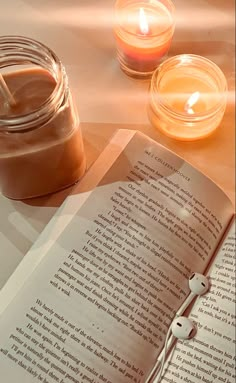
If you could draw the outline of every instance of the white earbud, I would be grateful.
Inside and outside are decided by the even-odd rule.
[[[164,347],[162,351],[159,355],[146,381],[147,383],[151,381],[154,383],[159,383],[161,378],[165,362],[168,354],[174,343],[176,339],[180,339],[184,340],[191,339],[195,335],[196,331],[196,327],[194,323],[188,318],[183,316],[181,316],[174,319],[167,333]],[[157,376],[156,374],[159,369]]]
[[[190,293],[183,304],[176,313],[176,316],[179,316],[183,314],[183,313],[192,302],[193,300],[196,296],[200,296],[206,293],[208,290],[210,286],[208,278],[202,274],[196,273],[194,273],[190,276],[189,281],[189,287],[191,292]]]
[[[169,351],[172,347],[176,339],[189,339],[193,337],[196,332],[196,328],[194,324],[191,320],[186,317],[181,316],[188,306],[192,303],[193,299],[206,293],[209,289],[210,285],[209,281],[207,277],[201,274],[197,273],[193,273],[189,279],[189,283],[190,293],[183,304],[176,313],[175,317],[167,333],[163,350],[159,355],[146,381],[148,383],[151,381],[154,383],[159,383],[162,376],[165,361]],[[155,374],[158,372],[158,375]]]
[[[182,316],[181,316],[174,319],[171,326],[171,330],[174,337],[178,339],[189,339],[195,334],[196,330],[196,328],[194,324],[189,318]]]
[[[189,281],[189,287],[192,293],[196,295],[202,295],[206,293],[208,291],[209,287],[209,281],[207,277],[202,274],[196,273],[194,273],[190,276]]]

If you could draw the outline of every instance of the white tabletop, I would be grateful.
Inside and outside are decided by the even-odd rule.
[[[120,71],[116,58],[115,45],[112,33],[112,16],[114,1],[108,0],[41,0],[36,2],[31,0],[0,0],[0,35],[22,35],[37,39],[51,48],[60,58],[65,66],[69,78],[70,86],[79,112],[84,139],[88,166],[94,161],[113,133],[118,128],[139,129],[179,154],[210,177],[221,186],[234,203],[234,183],[235,155],[234,140],[235,44],[235,0],[173,0],[176,8],[176,28],[169,56],[184,53],[193,53],[207,57],[220,66],[227,78],[230,94],[227,110],[220,127],[211,137],[202,141],[189,143],[176,142],[162,135],[151,126],[148,120],[146,110],[149,83],[131,79]],[[26,202],[8,200],[0,194],[0,288],[4,283],[38,236],[68,193],[69,189],[54,195]]]

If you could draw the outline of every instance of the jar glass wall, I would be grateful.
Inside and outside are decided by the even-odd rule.
[[[151,80],[149,95],[149,100],[148,113],[151,123],[162,132],[172,138],[179,140],[190,141],[207,137],[219,126],[225,111],[227,99],[227,81],[221,69],[214,63],[206,58],[196,55],[190,55],[186,54],[176,56],[164,61],[154,73]]]
[[[65,70],[59,59],[49,48],[37,41],[19,36],[2,36],[0,40],[0,71],[10,91],[16,102],[15,106],[9,106],[0,93],[0,190],[6,196],[13,199],[25,199],[52,193],[73,184],[79,180],[84,173],[86,164],[78,113],[73,103]]]
[[[171,44],[175,26],[175,21],[174,17],[175,9],[171,0],[116,0],[114,11],[115,20],[114,21],[114,35],[116,43],[118,61],[122,70],[131,77],[145,79],[150,78],[153,72],[168,53]]]

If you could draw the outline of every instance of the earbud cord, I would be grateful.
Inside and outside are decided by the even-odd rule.
[[[160,383],[165,362],[166,358],[167,350],[169,351],[172,345],[171,344],[174,340],[173,336],[169,336],[172,326],[173,325],[170,325],[166,337],[164,347],[158,357],[152,369],[145,382],[148,383],[152,382],[153,383]],[[175,317],[173,320],[178,317],[182,315],[182,314],[193,301],[195,297],[195,299],[204,294],[209,288],[209,283],[206,276],[200,274],[201,278],[205,279],[204,284],[202,280],[201,283],[201,288],[199,291],[199,285],[197,290],[195,287],[194,290],[191,285],[190,288],[191,291],[184,302],[176,313]],[[195,273],[189,279],[190,282],[196,274],[199,277],[200,276]],[[155,376],[158,371],[159,369],[159,373],[156,377]],[[202,287],[203,285],[204,289],[202,291]],[[161,362],[161,367],[160,365]],[[154,376],[154,381],[153,379]]]
[[[169,349],[173,340],[173,336],[169,337],[171,330],[171,326],[170,326],[166,335],[164,347],[163,346],[162,351],[159,355],[154,365],[145,382],[148,383],[152,382],[154,383],[152,379],[154,378],[160,367],[161,369],[162,367],[162,365],[160,366],[161,361],[163,364],[163,357],[165,360],[166,354],[166,350]]]
[[[157,376],[154,378],[153,383],[160,383],[162,376],[163,371],[166,359],[167,350],[167,346],[169,338],[169,337],[171,330],[171,326],[170,326],[167,333],[164,346],[164,352],[162,357],[160,369]],[[170,339],[172,340],[172,335]]]

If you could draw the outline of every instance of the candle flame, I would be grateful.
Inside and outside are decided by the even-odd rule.
[[[143,35],[147,35],[149,32],[149,27],[146,15],[143,8],[140,8],[139,13],[139,26],[140,30]]]
[[[192,108],[196,103],[198,100],[200,96],[200,94],[197,90],[197,92],[194,92],[188,99],[185,105],[185,111],[189,114],[194,114],[194,112]]]

